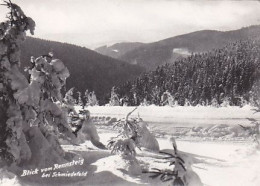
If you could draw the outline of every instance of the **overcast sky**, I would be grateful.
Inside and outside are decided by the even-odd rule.
[[[13,2],[21,6],[27,16],[32,17],[36,23],[35,37],[77,44],[83,46],[85,46],[92,49],[101,45],[124,41],[128,41],[151,42],[182,34],[205,29],[224,30],[229,30],[238,29],[246,26],[260,24],[260,5],[259,1],[235,1],[217,0],[213,1],[205,0],[198,1],[194,0],[187,1],[183,0],[13,0]],[[3,20],[5,16],[6,7],[0,6],[0,19]]]

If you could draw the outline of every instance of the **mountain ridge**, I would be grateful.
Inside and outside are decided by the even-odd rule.
[[[137,47],[132,47],[133,49],[122,54],[116,58],[127,62],[131,64],[138,64],[146,68],[146,70],[151,70],[155,69],[158,65],[162,65],[166,63],[171,63],[183,56],[178,56],[174,55],[174,49],[185,49],[189,53],[198,53],[205,52],[223,47],[229,43],[239,40],[247,39],[251,37],[258,38],[260,37],[260,25],[252,25],[252,26],[240,28],[240,29],[228,31],[206,30],[202,30],[180,35],[149,43],[143,43]],[[117,43],[117,45],[112,45],[113,49],[116,49],[115,46],[120,47],[120,43]],[[109,47],[106,50],[106,55],[112,56],[108,53]]]

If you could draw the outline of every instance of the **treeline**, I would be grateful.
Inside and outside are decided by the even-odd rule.
[[[242,105],[241,100],[251,101],[250,100],[253,94],[251,90],[254,84],[259,78],[260,50],[260,40],[245,40],[232,43],[221,49],[217,49],[206,53],[194,54],[188,57],[172,63],[157,67],[157,69],[148,73],[144,74],[133,81],[129,81],[118,87],[116,90],[120,97],[124,97],[128,99],[128,105],[140,105],[144,100],[150,104],[161,105],[162,103],[162,96],[166,91],[170,93],[175,101],[180,105],[183,105],[188,102],[194,106],[199,104],[204,105],[220,104],[227,100],[232,105]]]

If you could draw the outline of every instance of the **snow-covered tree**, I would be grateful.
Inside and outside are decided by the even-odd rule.
[[[49,150],[50,155],[49,159],[55,158],[51,156],[57,156],[62,158],[64,156],[64,152],[60,146],[59,142],[57,137],[61,137],[70,140],[74,139],[75,137],[69,125],[68,126],[67,116],[68,112],[71,108],[63,100],[61,93],[61,89],[65,84],[66,80],[69,76],[69,71],[59,59],[52,59],[49,63],[43,56],[36,58],[35,63],[35,67],[30,71],[31,77],[31,81],[27,88],[24,89],[17,94],[17,98],[19,103],[24,105],[23,109],[25,117],[25,121],[29,123],[31,127],[27,130],[33,137],[34,144],[31,144],[31,150],[35,145],[40,146],[40,139],[45,139],[49,146],[42,146],[42,149],[32,150],[33,158],[41,156],[44,157],[42,154]],[[40,165],[45,165],[46,160],[40,161],[36,158],[33,162]],[[32,118],[32,112],[36,117]],[[28,95],[32,95],[29,98]]]
[[[154,136],[149,132],[147,125],[140,117],[138,118],[129,118],[132,113],[137,109],[137,106],[134,110],[128,113],[125,119],[117,121],[118,122],[113,126],[119,130],[119,134],[116,138],[112,138],[109,144],[112,148],[112,152],[118,152],[118,151],[124,154],[135,154],[135,150],[134,150],[136,146],[140,148],[141,147],[143,147],[153,151],[159,151],[159,146],[158,142]],[[128,149],[127,146],[123,147],[124,143],[125,142],[129,143],[133,143],[130,147],[134,147],[133,149]]]
[[[90,105],[93,106],[94,106],[98,105],[98,101],[95,93],[94,90],[91,95],[93,95],[91,97],[91,101]]]
[[[85,95],[86,104],[84,105],[89,106],[94,106],[98,105],[98,101],[96,95],[94,91],[93,92],[89,92],[88,94],[88,90],[86,90]]]
[[[191,106],[191,103],[190,102],[186,97],[184,106]]]
[[[174,104],[174,99],[170,92],[168,90],[164,92],[161,97],[161,105],[166,105],[173,106]]]
[[[213,98],[211,101],[211,106],[214,107],[219,107],[219,106],[218,102],[216,98]]]
[[[230,99],[228,97],[224,97],[226,98],[223,98],[223,100],[220,106],[223,107],[231,106],[230,105]]]
[[[260,107],[260,80],[257,80],[253,85],[253,86],[250,92],[249,91],[250,100],[250,104],[252,104],[254,106]],[[260,75],[259,71],[260,73],[259,69],[256,74],[257,77],[259,77]]]
[[[6,2],[6,6],[11,9],[9,20],[1,24],[0,29],[0,93],[1,97],[0,102],[1,113],[0,117],[1,125],[1,138],[0,142],[1,148],[1,160],[7,163],[13,163],[17,164],[26,162],[40,166],[46,166],[63,161],[64,152],[61,147],[56,136],[59,135],[71,139],[75,138],[67,123],[66,118],[62,109],[62,97],[60,92],[65,83],[66,79],[69,75],[68,70],[61,61],[57,59],[53,59],[48,62],[46,58],[42,56],[34,60],[35,66],[28,72],[31,74],[30,83],[19,70],[20,60],[20,48],[21,44],[25,39],[25,31],[28,30],[33,34],[35,25],[34,21],[25,15],[19,6],[10,2]],[[45,155],[47,152],[48,156]]]
[[[156,85],[153,89],[152,87],[151,96],[151,100],[152,104],[159,105],[160,103],[160,88]]]
[[[89,93],[87,88],[86,91],[84,93],[84,105],[85,107],[89,106]]]
[[[109,143],[107,147],[111,149],[111,153],[121,155],[124,160],[128,162],[129,167],[127,169],[128,173],[131,174],[141,174],[141,168],[137,159],[136,158],[136,147],[140,148],[143,147],[153,151],[158,152],[159,150],[159,146],[158,142],[154,136],[150,133],[147,127],[147,124],[140,118],[133,119],[129,119],[129,117],[137,108],[137,106],[134,110],[128,113],[125,119],[117,121],[114,126],[115,129],[116,127],[119,131],[119,135],[117,137],[111,138],[110,142]]]
[[[142,100],[144,101],[139,104],[142,106],[149,106],[150,105],[149,100],[148,102],[146,98],[145,98]]]
[[[20,47],[25,38],[27,29],[32,34],[34,34],[35,22],[31,18],[26,16],[19,6],[10,2],[5,2],[5,4],[10,10],[7,21],[0,23],[0,112],[1,110],[0,119],[0,143],[1,159],[6,163],[19,163],[23,160],[27,160],[31,158],[31,152],[26,139],[24,129],[27,125],[24,120],[24,116],[21,106],[18,101],[18,96],[20,91],[28,87],[28,82],[24,75],[19,71],[20,61]],[[36,118],[36,113],[31,111],[32,118]]]
[[[112,87],[110,100],[109,103],[110,106],[119,106],[120,105],[120,101],[118,96],[115,90],[115,87]]]
[[[67,117],[68,124],[69,123],[73,122],[72,121],[72,116],[77,115],[77,113],[74,107],[76,102],[76,101],[73,96],[74,92],[74,87],[72,88],[67,91],[63,100],[63,111],[65,115],[65,117]]]
[[[78,91],[77,93],[78,95],[77,103],[78,105],[83,107],[84,105],[82,100],[82,96],[81,92]]]
[[[75,88],[74,87],[70,89],[66,92],[64,99],[65,102],[70,105],[75,105],[76,101],[73,96],[74,94],[74,90]]]

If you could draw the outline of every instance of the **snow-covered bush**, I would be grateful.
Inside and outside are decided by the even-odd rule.
[[[108,149],[109,148],[113,149],[111,151],[112,154],[122,154],[124,156],[131,156],[135,157],[136,155],[136,150],[135,152],[136,145],[137,144],[135,144],[133,139],[129,139],[130,138],[126,139],[121,139],[115,140],[111,140],[108,145]]]
[[[130,120],[129,122],[128,118],[131,114],[136,108],[134,110],[127,114],[126,119],[124,120],[119,120],[114,126],[114,127],[118,127],[120,129],[119,134],[117,137],[113,138],[109,141],[108,148],[111,149],[111,153],[113,154],[120,155],[124,162],[127,166],[123,168],[127,171],[128,174],[133,175],[139,175],[142,173],[140,164],[136,158],[136,147],[140,148],[141,147],[141,143],[137,141],[139,140],[141,136],[140,137],[141,128],[136,121],[137,120]],[[157,144],[159,143],[156,140]],[[159,149],[159,144],[158,147]]]
[[[171,181],[173,186],[201,186],[203,185],[200,179],[196,173],[192,170],[190,166],[186,165],[184,159],[180,156],[182,156],[178,151],[176,143],[174,138],[171,138],[172,146],[173,144],[174,151],[173,153],[165,152],[161,151],[161,153],[168,156],[163,159],[168,159],[167,163],[169,163],[169,166],[175,165],[173,169],[166,169],[162,170],[157,168],[152,168],[151,172],[146,170],[142,172],[144,173],[148,173],[153,175],[148,176],[154,179],[160,177],[161,182],[166,182]]]
[[[165,152],[161,152],[161,153],[169,156],[164,158],[165,159],[170,159],[170,163],[169,166],[174,165],[174,166],[173,170],[169,169],[162,170],[157,168],[152,168],[152,171],[143,171],[143,173],[147,173],[152,174],[150,177],[154,179],[160,177],[160,180],[163,182],[172,181],[172,185],[175,186],[186,186],[184,178],[184,175],[186,171],[186,169],[184,165],[185,163],[183,159],[178,155],[177,151],[173,154]]]
[[[106,149],[105,145],[104,145],[100,142],[100,138],[97,132],[97,130],[94,123],[90,117],[90,113],[88,110],[84,110],[80,112],[80,116],[76,122],[75,121],[74,127],[77,129],[74,129],[74,133],[77,137],[78,138],[74,141],[78,144],[86,142],[88,140],[95,146],[101,149]]]
[[[126,118],[122,120],[117,121],[113,127],[119,129],[119,135],[115,138],[111,139],[108,146],[112,148],[112,152],[120,152],[120,151],[124,154],[133,154],[133,152],[135,152],[134,148],[137,147],[143,147],[153,151],[159,151],[159,144],[155,137],[150,133],[147,127],[147,124],[140,118],[134,118],[129,119],[129,117],[137,108],[137,106],[134,110],[127,114]]]

